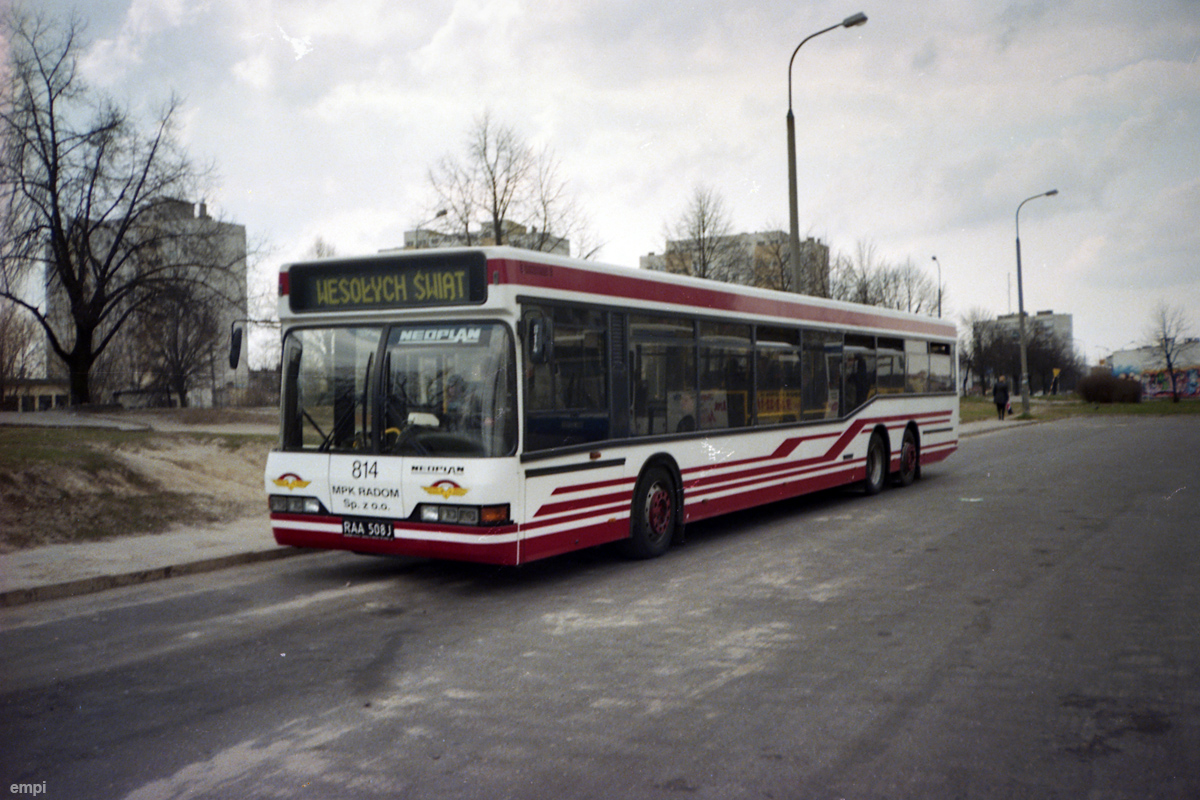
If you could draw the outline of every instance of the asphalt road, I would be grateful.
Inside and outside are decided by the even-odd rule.
[[[48,798],[956,798],[1196,798],[1200,791],[1200,425],[1182,419],[1068,420],[975,437],[916,484],[871,498],[843,490],[691,527],[688,544],[655,561],[629,563],[601,549],[516,569],[324,554],[0,611],[0,787],[43,785]]]

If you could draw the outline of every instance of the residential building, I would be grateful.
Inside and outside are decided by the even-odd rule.
[[[404,250],[472,246],[490,246],[496,243],[493,223],[487,223],[478,231],[467,234],[463,232],[449,233],[421,228],[404,232],[404,247],[392,248],[381,252],[388,252],[400,249]],[[504,244],[520,248],[565,255],[570,255],[570,241],[547,231],[538,231],[536,227],[531,228],[512,222],[506,221],[502,223],[504,232]]]
[[[1071,346],[1073,339],[1073,317],[1069,314],[1057,314],[1052,310],[1045,310],[1032,314],[1026,314],[1026,333],[1029,340],[1037,338],[1051,338],[1063,345]],[[1019,339],[1020,318],[1018,312],[997,317],[994,321],[984,323],[984,329],[994,333],[1002,333],[1014,339]]]
[[[793,274],[789,253],[789,235],[782,231],[751,232],[714,238],[709,254],[713,264],[708,277],[719,280],[818,296],[829,296],[830,260],[828,245],[810,237],[801,242],[799,274]],[[639,266],[643,269],[695,275],[695,265],[699,257],[698,246],[694,240],[669,240],[663,254],[651,253],[639,259]]]
[[[247,318],[247,296],[246,227],[216,220],[209,215],[205,204],[168,198],[143,217],[140,226],[126,236],[155,238],[154,256],[179,265],[184,279],[202,274],[208,288],[202,295],[188,294],[177,299],[180,313],[156,329],[139,323],[136,317],[126,321],[96,362],[90,375],[94,402],[139,406],[179,404],[178,393],[163,376],[171,368],[163,364],[163,345],[192,310],[205,312],[202,323],[188,331],[189,363],[195,365],[186,380],[187,404],[197,406],[227,405],[231,390],[244,388],[246,377],[228,366],[228,334],[234,320]],[[46,275],[47,313],[61,332],[70,329],[68,302],[62,286]],[[50,381],[66,381],[68,368],[48,346],[46,350],[46,375]],[[130,263],[122,269],[135,269],[139,265]]]

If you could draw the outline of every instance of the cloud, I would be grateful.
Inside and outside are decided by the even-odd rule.
[[[347,254],[396,245],[401,230],[422,216],[430,202],[425,170],[444,154],[457,151],[472,120],[486,109],[538,146],[551,146],[607,248],[605,259],[631,266],[640,254],[660,248],[662,231],[699,182],[718,189],[741,230],[777,225],[787,217],[785,126],[788,57],[801,39],[857,10],[828,2],[701,0],[438,0],[404,5],[382,0],[221,0],[96,0],[88,74],[137,98],[163,98],[176,88],[188,99],[187,142],[221,166],[227,212],[290,252],[320,234]],[[1030,304],[1076,313],[1077,336],[1097,343],[1119,338],[1145,304],[1167,291],[1200,307],[1194,258],[1197,246],[1200,104],[1200,23],[1191,0],[1160,0],[1151,11],[1123,0],[1017,0],[993,7],[970,0],[898,1],[868,12],[867,26],[835,30],[804,46],[793,67],[802,231],[825,237],[836,252],[871,239],[886,259],[924,264],[937,252],[955,305],[1007,311],[1007,278],[1013,274],[1013,213],[1023,197],[1055,187],[1061,194],[1021,212]]]
[[[295,54],[295,59],[299,60],[312,51],[311,36],[295,37],[290,37],[283,28],[282,26],[277,24],[277,27],[282,37],[292,48]]]
[[[180,27],[199,17],[201,13],[200,7],[185,0],[132,0],[119,27],[112,36],[95,40],[82,60],[82,67],[89,80],[98,85],[113,85],[121,82],[131,69],[143,64],[145,49],[151,45],[156,36],[164,31]]]
[[[245,58],[231,66],[230,70],[237,80],[260,92],[268,90],[273,87],[275,80],[275,73],[272,59],[269,53],[260,50],[249,55]]]

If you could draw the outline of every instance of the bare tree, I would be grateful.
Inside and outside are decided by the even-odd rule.
[[[336,247],[318,235],[305,255],[306,258],[317,259],[331,258],[336,257],[337,253]]]
[[[482,207],[479,203],[478,190],[479,181],[476,176],[475,171],[448,154],[442,158],[434,168],[429,170],[429,179],[437,197],[437,205],[447,213],[439,217],[451,230],[461,232],[465,244],[470,246],[475,244],[475,232],[471,229]]]
[[[144,344],[141,360],[153,377],[152,387],[162,392],[170,399],[173,395],[181,407],[189,406],[189,390],[206,376],[212,374],[219,344],[223,343],[226,333],[215,304],[198,284],[181,282],[168,288],[139,312],[136,318],[137,339]]]
[[[860,240],[856,243],[853,257],[840,252],[834,257],[831,272],[831,288],[830,296],[834,299],[870,305],[881,305],[881,289],[879,285],[878,275],[882,272],[883,267],[874,244],[866,240]]]
[[[1083,374],[1083,361],[1075,351],[1071,340],[1065,340],[1035,325],[1034,330],[1030,332],[1027,344],[1027,358],[1029,369],[1031,387],[1039,386],[1044,395],[1072,389]]]
[[[789,243],[780,237],[771,239],[756,248],[753,261],[753,286],[783,291],[793,291],[793,276],[790,263],[790,250]]]
[[[935,314],[937,307],[937,282],[909,260],[900,266],[889,264],[880,257],[875,244],[861,239],[856,245],[853,257],[840,254],[834,259],[831,280],[831,297],[838,299],[914,313]]]
[[[817,294],[816,287],[796,286],[790,260],[790,245],[787,235],[778,225],[770,224],[764,228],[765,233],[756,241],[752,257],[752,276],[750,282],[753,286],[781,291]]]
[[[750,283],[753,279],[751,256],[743,244],[732,235],[732,226],[721,195],[709,186],[697,185],[686,209],[676,222],[667,226],[663,234],[667,241],[665,253],[667,271],[702,278],[735,283]]]
[[[1020,352],[1019,341],[1015,328],[998,324],[996,318],[984,308],[972,308],[960,321],[961,334],[959,351],[964,375],[964,391],[968,390],[966,383],[972,373],[979,379],[982,393],[986,395],[992,382],[1003,376],[1014,378],[1020,375]],[[1029,334],[1027,348],[1030,382],[1046,393],[1072,389],[1082,375],[1083,367],[1081,360],[1074,350],[1072,341],[1055,336],[1051,331],[1035,326]]]
[[[1152,350],[1157,361],[1163,365],[1171,382],[1173,402],[1179,402],[1179,394],[1176,377],[1176,369],[1181,351],[1187,342],[1190,332],[1190,324],[1184,307],[1170,305],[1163,300],[1154,309],[1150,323],[1145,332],[1145,341]]]
[[[534,161],[531,149],[520,139],[512,128],[493,124],[489,113],[485,113],[472,132],[468,150],[469,158],[479,182],[480,206],[490,215],[492,234],[496,245],[504,244],[506,222],[513,221],[511,215],[515,211],[514,204],[519,203],[534,172]]]
[[[535,157],[529,218],[533,221],[529,227],[532,249],[543,251],[554,250],[560,240],[575,241],[577,256],[584,259],[595,258],[602,246],[593,233],[586,216],[580,209],[566,182],[559,178],[560,163],[550,150],[545,149]]]
[[[904,264],[891,268],[895,275],[895,295],[893,308],[912,313],[936,314],[938,309],[938,293],[936,281],[932,276],[912,263],[910,258]]]
[[[962,392],[967,393],[971,377],[979,378],[979,389],[985,393],[988,388],[985,383],[983,362],[984,340],[989,323],[995,319],[987,309],[976,306],[963,315],[959,323],[959,359],[962,369]]]
[[[599,248],[565,181],[559,177],[560,167],[558,160],[548,148],[536,152],[513,128],[496,123],[488,111],[474,122],[468,134],[465,158],[445,155],[429,173],[429,180],[436,196],[438,209],[447,213],[438,217],[438,225],[449,233],[459,236],[465,244],[516,244],[531,249],[550,251],[558,249],[573,238],[577,243],[577,255],[592,258]]]
[[[32,377],[36,374],[37,344],[39,329],[32,317],[22,308],[8,300],[0,300],[0,405],[12,392],[16,381]]]
[[[4,20],[8,42],[8,77],[0,103],[0,210],[5,231],[0,244],[0,295],[27,309],[44,331],[49,349],[66,365],[72,404],[89,403],[93,398],[91,372],[97,361],[133,316],[180,282],[220,288],[214,273],[228,273],[234,265],[223,261],[209,226],[184,224],[176,212],[182,198],[196,196],[209,171],[194,166],[178,146],[173,132],[179,102],[173,97],[144,130],[127,110],[87,88],[76,68],[84,45],[81,22],[75,16],[59,27],[46,15],[32,16],[14,8]],[[23,289],[43,276],[47,298],[44,307],[30,300]]]

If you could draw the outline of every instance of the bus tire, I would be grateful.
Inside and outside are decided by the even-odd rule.
[[[883,490],[888,474],[888,461],[887,448],[882,436],[877,432],[872,434],[868,446],[866,462],[866,474],[864,482],[864,488],[867,495],[875,495]]]
[[[903,435],[900,453],[900,466],[896,478],[898,485],[903,486],[910,486],[919,476],[919,467],[920,461],[919,448],[916,436],[911,428],[907,428]]]
[[[655,463],[644,470],[636,485],[631,506],[630,538],[621,542],[622,553],[628,557],[638,559],[647,559],[660,556],[668,549],[676,532],[679,512],[675,482],[667,468]]]

